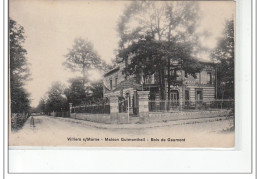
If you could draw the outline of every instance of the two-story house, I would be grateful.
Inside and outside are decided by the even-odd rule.
[[[194,76],[188,74],[183,70],[171,70],[171,73],[175,73],[177,83],[170,85],[170,101],[175,107],[178,106],[185,107],[185,105],[193,106],[198,102],[208,103],[215,99],[215,72],[213,64],[209,63],[203,63],[204,68],[198,73]],[[137,78],[135,75],[127,76],[122,72],[125,67],[125,63],[120,63],[117,67],[105,73],[103,81],[104,86],[103,90],[104,94],[104,97],[108,97],[113,93],[117,92],[121,98],[129,100],[132,108],[138,107],[138,99],[137,91],[149,91],[149,101],[162,101],[160,95],[160,89],[158,81],[158,75],[154,74],[143,79]],[[165,96],[168,96],[168,89],[167,78],[165,78]],[[164,75],[167,77],[167,74]],[[166,97],[163,99],[167,99]]]

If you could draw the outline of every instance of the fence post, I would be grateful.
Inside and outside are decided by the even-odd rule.
[[[118,119],[119,108],[118,103],[118,96],[116,95],[111,95],[110,98],[110,120],[113,121],[117,121]]]
[[[149,91],[138,91],[139,99],[139,112],[140,120],[143,120],[148,119],[149,109]]]

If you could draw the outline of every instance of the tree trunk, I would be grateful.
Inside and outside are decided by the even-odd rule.
[[[170,101],[170,80],[171,82],[170,77],[170,58],[168,58],[168,74],[167,78],[168,84],[168,101]]]
[[[170,59],[168,56],[168,65],[167,63],[168,67],[168,80],[167,78],[168,84],[168,101],[170,101],[170,82],[171,84],[170,75]],[[172,21],[171,23],[172,18],[172,14],[170,10],[170,15],[169,13],[170,17],[169,29],[168,34],[168,42],[172,41],[171,40],[171,37],[170,39],[171,35],[171,29]]]
[[[162,99],[165,100],[165,71],[163,68],[161,73],[162,75]]]
[[[161,77],[162,79],[161,75],[161,71],[160,69],[158,74],[159,78],[159,83],[160,89],[159,87],[160,99],[161,97],[162,91],[161,93],[162,89],[162,82]]]
[[[164,70],[160,69],[159,72],[159,83],[160,87],[159,91],[160,95],[160,99],[163,100],[164,98],[165,89],[164,76]]]
[[[221,105],[221,109],[222,111],[223,102],[225,89],[224,91],[223,89],[222,94],[222,98]]]
[[[86,79],[85,81],[86,77],[85,66],[83,66],[83,71],[82,69],[83,77],[83,85],[85,88]]]

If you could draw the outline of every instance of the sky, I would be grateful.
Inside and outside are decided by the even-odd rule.
[[[36,107],[39,101],[45,94],[51,86],[52,82],[59,81],[68,85],[68,79],[81,75],[67,70],[62,64],[65,60],[65,56],[73,44],[74,39],[79,37],[87,39],[93,43],[95,49],[104,61],[109,62],[116,57],[115,51],[118,47],[119,37],[116,29],[119,18],[121,16],[126,5],[130,3],[129,1],[93,1],[71,0],[9,0],[9,14],[11,18],[24,27],[26,39],[24,47],[27,51],[27,58],[30,65],[31,76],[32,80],[27,82],[25,87],[31,95],[31,106]],[[224,26],[225,20],[234,17],[235,13],[235,2],[219,1],[202,1],[200,5],[201,24],[199,28],[200,32],[207,31],[212,35],[202,40],[205,47],[214,48],[222,32]],[[93,80],[97,79],[102,77],[100,73],[93,72],[89,74]],[[210,60],[206,54],[200,56],[206,61]]]

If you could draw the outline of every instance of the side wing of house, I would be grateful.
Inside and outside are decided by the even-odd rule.
[[[183,83],[185,87],[185,97],[184,95],[185,101],[188,100],[192,102],[199,101],[207,102],[212,101],[215,99],[215,71],[213,67],[211,66],[205,66],[203,70],[199,73],[196,74],[196,77],[194,77],[190,75],[185,75],[184,78]]]
[[[117,86],[118,84],[125,80],[125,77],[122,72],[122,68],[119,66],[111,70],[105,74],[104,73],[103,84],[103,91],[104,97],[107,97],[107,93],[108,94],[114,90],[114,89],[118,87]]]

